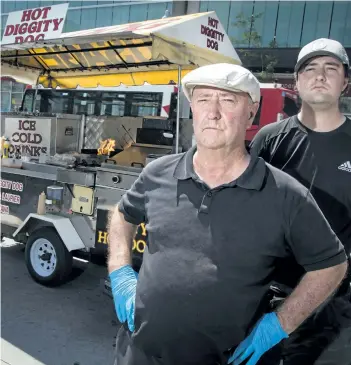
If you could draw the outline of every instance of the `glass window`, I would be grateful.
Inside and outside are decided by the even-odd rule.
[[[112,21],[113,9],[112,7],[104,7],[102,8],[98,8],[97,10],[96,27],[103,27],[112,25]]]
[[[27,9],[31,7],[31,6],[30,2],[28,5],[28,1],[15,1],[16,10],[23,10]],[[41,6],[47,6],[45,5],[47,4],[43,5]]]
[[[335,1],[334,4],[333,14],[331,27],[330,32],[330,38],[337,40],[343,43],[345,32],[346,34],[345,29],[347,29],[347,20],[349,19],[347,14],[348,8],[348,4],[347,2],[339,1],[341,2]],[[351,42],[347,43],[349,44],[343,44],[346,46],[351,46]]]
[[[81,9],[81,29],[87,29],[96,28],[96,17],[97,9],[95,8],[91,9]]]
[[[162,100],[162,93],[133,93],[127,96],[129,105],[130,103],[130,116],[156,116],[160,115],[161,104]]]
[[[55,1],[53,0],[41,0],[41,7],[53,5],[55,5]]]
[[[229,19],[230,19],[228,26],[228,35],[232,40],[235,47],[243,47],[248,48],[249,44],[244,41],[244,32],[248,30],[241,28],[236,25],[238,15],[243,14],[244,19],[250,19],[253,11],[253,1],[238,2],[240,1],[235,1],[231,2]]]
[[[303,15],[304,17],[305,2],[297,1],[293,1],[292,4],[291,10],[289,30],[287,46],[290,47],[300,47],[300,42],[302,29]]]
[[[208,5],[209,1],[200,1],[200,12],[207,12],[208,10]]]
[[[12,85],[12,81],[10,80],[8,80],[4,79],[6,80],[1,80],[1,91],[11,91]]]
[[[35,110],[39,110],[41,112],[56,113],[60,113],[71,114],[72,110],[72,97],[70,91],[46,90],[38,90],[36,101],[36,106]]]
[[[147,5],[144,5],[138,4],[136,5],[132,5],[130,8],[130,12],[129,21],[130,23],[135,22],[139,22],[145,20],[145,16],[147,13]]]
[[[12,92],[18,92],[23,93],[26,85],[22,83],[16,82],[14,80],[12,87]]]
[[[331,19],[332,13],[333,3],[329,1],[325,1],[327,2],[319,2],[318,21],[317,19],[315,38],[328,38]]]
[[[350,28],[351,10],[351,3],[349,0],[348,5],[348,11],[346,19],[347,19],[347,24],[346,22],[343,29],[344,35],[343,42],[342,42],[345,47],[351,47],[351,33]]]
[[[4,112],[10,111],[11,105],[11,92],[1,91],[1,111]]]
[[[115,6],[114,8],[113,6],[113,11],[112,24],[117,25],[121,24],[125,24],[129,22],[129,12],[130,6]]]
[[[64,25],[63,32],[69,32],[76,31],[81,29],[81,10],[79,9],[75,10],[68,10]]]
[[[22,103],[23,93],[18,93],[12,92],[11,97],[11,110],[14,111],[18,111],[21,106]]]
[[[73,98],[73,114],[82,115],[82,114],[87,115],[96,115],[95,110],[97,94],[96,92],[80,92],[74,91],[72,92]]]
[[[111,92],[103,92],[102,95],[101,100],[101,104],[100,115],[117,116],[124,116],[125,112],[125,105],[126,95],[125,93]]]
[[[167,7],[166,3],[157,3],[153,4],[149,4],[148,7],[148,20],[157,19],[159,19],[163,17],[167,8]]]
[[[208,11],[215,11],[221,22],[224,29],[227,31],[228,27],[228,22],[232,21],[229,17],[229,12],[231,3],[228,1],[209,1],[208,7]]]
[[[32,9],[41,7],[41,1],[28,1],[28,8]]]
[[[2,5],[3,13],[7,13],[12,12],[16,10],[15,1],[2,1]]]
[[[22,110],[25,112],[32,112],[33,102],[35,91],[36,90],[30,89],[28,91],[27,89],[23,97],[23,99]]]
[[[319,5],[318,2],[311,1],[307,1],[306,3],[304,20],[303,25],[302,35],[301,42],[301,46],[303,46],[315,39],[316,27],[318,21],[317,16],[318,18],[318,9]]]
[[[291,17],[290,19],[292,5],[290,1],[283,1],[279,3],[278,17],[277,21],[276,34],[276,40],[280,47],[287,47],[288,43],[288,38],[290,22]]]
[[[69,8],[76,7],[80,7],[86,5],[96,5],[96,1],[91,1],[83,3],[85,2],[83,1],[78,1],[72,0],[74,1],[68,1],[69,3]]]

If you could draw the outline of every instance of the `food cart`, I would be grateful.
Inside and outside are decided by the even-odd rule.
[[[147,118],[115,117],[88,117],[84,115],[5,113],[1,117],[2,136],[9,138],[10,146],[8,152],[13,153],[19,147],[21,158],[2,158],[1,179],[1,216],[2,234],[25,244],[25,261],[30,274],[39,283],[52,286],[64,283],[71,273],[72,257],[79,252],[105,255],[108,243],[107,221],[109,213],[137,178],[143,167],[153,159],[171,153],[178,153],[187,149],[181,143],[181,124],[178,101],[174,130],[165,127],[169,122],[161,118],[148,121],[161,131],[153,143],[139,139]],[[215,12],[209,12],[80,31],[62,34],[59,38],[31,43],[12,44],[1,47],[2,75],[12,77],[19,81],[51,88],[63,88],[155,84],[178,84],[178,97],[180,89],[180,79],[190,70],[202,65],[220,62],[240,64],[240,60]],[[133,242],[133,264],[138,267],[147,242],[147,231],[142,223]],[[185,120],[183,133],[193,134]]]

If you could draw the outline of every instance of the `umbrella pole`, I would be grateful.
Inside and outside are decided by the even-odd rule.
[[[177,109],[176,128],[176,144],[175,153],[179,153],[179,140],[180,114],[180,97],[181,79],[181,67],[182,66],[178,65],[178,81],[177,100]]]

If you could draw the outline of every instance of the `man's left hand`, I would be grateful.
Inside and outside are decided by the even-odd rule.
[[[245,360],[250,357],[247,365],[254,365],[258,362],[262,355],[277,344],[283,339],[288,337],[288,334],[284,331],[276,314],[273,312],[265,315],[258,323],[247,338],[239,344],[234,353],[228,360],[228,364],[239,365]]]

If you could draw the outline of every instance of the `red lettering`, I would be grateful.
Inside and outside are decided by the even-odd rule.
[[[37,28],[37,32],[41,32],[41,29],[43,21],[39,21],[38,24]]]
[[[15,38],[15,43],[22,43],[23,41],[23,37],[22,36],[18,36],[16,37]]]
[[[40,34],[36,36],[35,41],[42,40],[44,39],[44,34]]]
[[[22,14],[22,17],[21,22],[26,21],[30,21],[30,17],[32,12],[32,10],[24,10]]]
[[[26,33],[28,25],[28,23],[22,23],[19,28],[19,34],[23,35],[24,34]]]
[[[209,26],[217,29],[218,25],[218,23],[219,21],[213,18],[209,17],[208,20],[208,24]]]
[[[46,19],[48,14],[49,10],[51,10],[51,7],[44,7],[42,10],[42,19]]]
[[[24,42],[34,42],[34,40],[35,40],[33,35],[28,35],[24,40]]]
[[[44,22],[43,20],[44,26],[45,24],[43,31],[43,32],[47,32],[49,27],[50,23],[52,23],[52,20],[45,20]]]
[[[4,36],[8,36],[12,35],[15,29],[16,28],[12,25],[8,25],[5,30],[4,35]]]
[[[35,33],[37,30],[37,24],[39,23],[35,22],[32,22],[28,27],[28,33]]]
[[[18,33],[18,29],[20,25],[21,24],[17,24],[16,23],[15,28],[13,35],[17,35]]]
[[[209,48],[213,49],[218,50],[218,42],[215,41],[207,38],[207,48]]]
[[[38,9],[33,10],[31,15],[31,19],[34,20],[35,20],[39,19],[42,13],[42,10],[40,8],[36,8]]]
[[[63,18],[60,19],[56,18],[58,19],[53,19],[54,27],[53,31],[54,29],[54,31],[58,30],[60,24],[62,23],[63,19]]]

